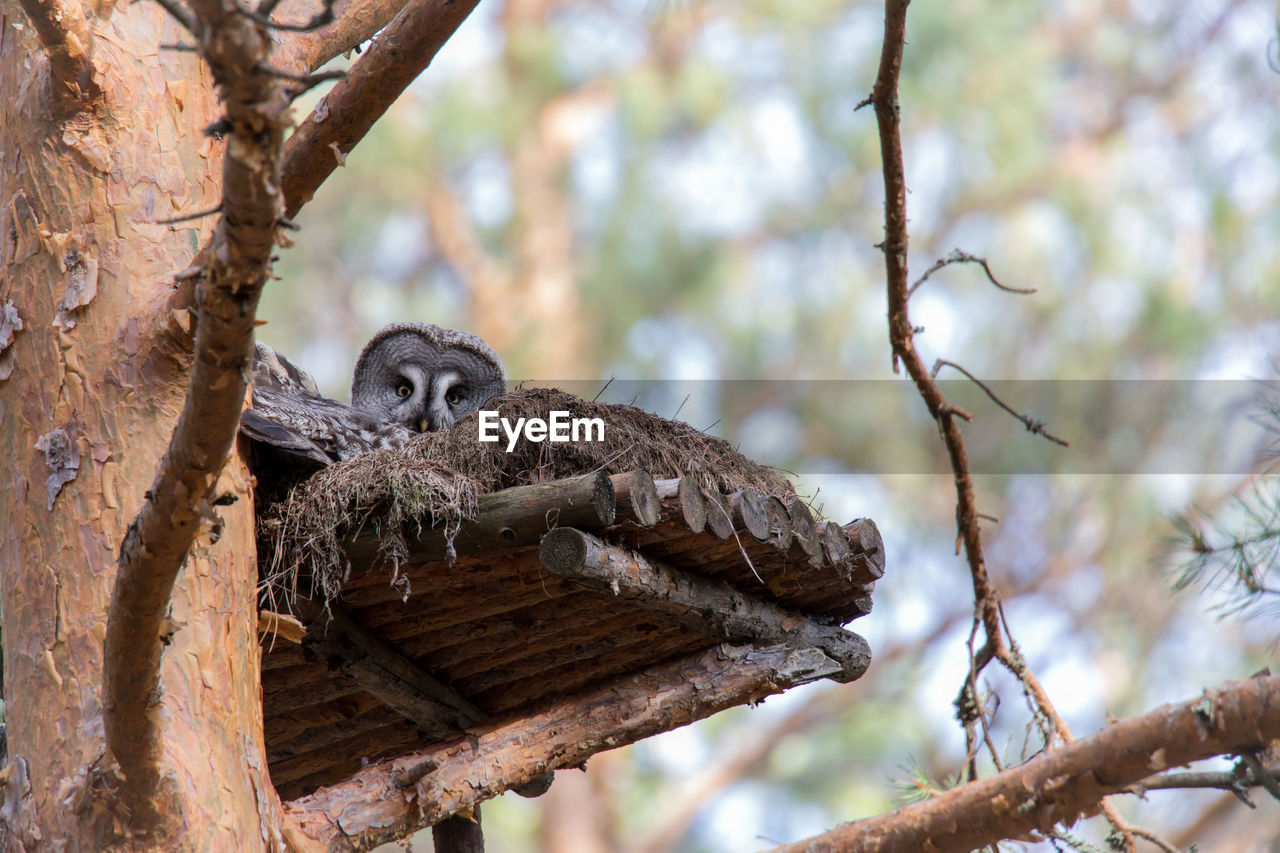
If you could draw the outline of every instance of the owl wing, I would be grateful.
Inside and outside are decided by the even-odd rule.
[[[263,344],[257,344],[254,369],[253,406],[242,413],[239,431],[253,442],[276,453],[308,463],[310,467],[320,467],[376,449],[400,447],[412,435],[404,426],[382,421],[348,405],[319,395],[314,382],[308,374]]]

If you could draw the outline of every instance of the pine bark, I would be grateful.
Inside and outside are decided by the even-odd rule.
[[[133,840],[118,835],[124,823],[111,793],[102,721],[103,638],[120,545],[153,479],[180,410],[191,365],[178,331],[190,318],[169,308],[175,274],[187,267],[215,221],[212,217],[167,227],[156,221],[212,208],[220,201],[221,145],[201,132],[221,114],[208,70],[190,54],[157,48],[187,37],[158,5],[99,5],[88,48],[91,97],[67,115],[56,63],[51,63],[31,27],[6,26],[0,45],[0,79],[20,82],[0,99],[0,302],[22,321],[5,352],[0,391],[0,443],[7,451],[9,476],[0,479],[0,578],[9,766],[0,832],[7,849],[43,849],[53,839],[65,840],[67,849],[265,849],[278,846],[279,805],[267,777],[259,695],[255,557],[249,476],[237,460],[222,473],[217,521],[205,524],[176,583],[154,714],[163,727],[162,786],[155,805],[171,834]],[[8,21],[22,20],[22,10],[6,6]]]

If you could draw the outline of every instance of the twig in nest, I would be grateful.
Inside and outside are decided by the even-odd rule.
[[[948,265],[959,263],[975,263],[982,267],[988,279],[995,287],[1006,292],[1024,295],[1033,294],[1038,291],[1034,288],[1021,289],[1004,285],[995,278],[986,259],[975,256],[956,248],[950,255],[937,261],[918,279],[909,288],[907,294],[908,298],[934,273]]]
[[[613,382],[615,377],[611,376],[610,378],[600,390],[592,400],[593,403],[599,400],[599,398],[604,392]]]
[[[964,368],[948,360],[940,359],[935,362],[932,374],[935,378],[942,367],[950,367],[957,370],[984,391],[989,398],[1013,417],[1022,422],[1028,431],[1041,435],[1047,439],[1063,447],[1070,447],[1069,443],[1047,431],[1043,422],[1034,419],[1029,416],[1020,414],[1005,403],[984,383]]]

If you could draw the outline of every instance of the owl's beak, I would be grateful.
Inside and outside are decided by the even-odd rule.
[[[418,427],[420,432],[424,432],[431,431],[431,425],[428,419],[424,418],[419,421]]]

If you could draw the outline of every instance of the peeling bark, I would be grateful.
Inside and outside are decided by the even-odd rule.
[[[175,272],[190,264],[193,246],[207,237],[209,224],[198,221],[167,229],[155,220],[217,204],[221,150],[200,131],[220,114],[208,72],[192,55],[157,49],[179,38],[173,21],[155,4],[135,3],[98,18],[83,44],[102,92],[92,107],[66,119],[61,105],[32,87],[24,101],[7,88],[0,103],[0,261],[6,284],[0,307],[0,370],[6,375],[0,445],[11,449],[0,488],[0,600],[5,620],[3,635],[7,738],[11,759],[0,817],[8,845],[37,851],[59,840],[70,849],[93,850],[126,842],[105,776],[102,698],[103,640],[116,557],[129,520],[143,502],[181,405],[190,364],[151,334]],[[247,473],[236,463],[224,473],[219,491],[242,498],[196,532],[196,546],[178,578],[167,614],[156,718],[165,744],[161,758],[181,834],[152,843],[164,850],[224,849],[259,850],[278,845],[279,806],[266,775],[257,682],[256,565]],[[34,29],[8,25],[0,42],[0,80],[39,82],[42,46]],[[57,471],[61,488],[51,506],[46,481]]]

